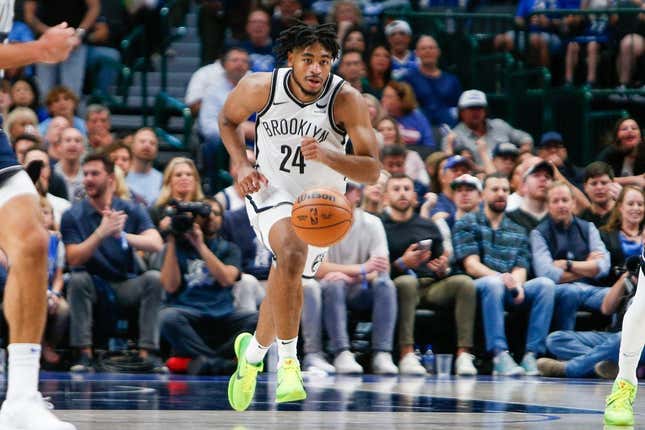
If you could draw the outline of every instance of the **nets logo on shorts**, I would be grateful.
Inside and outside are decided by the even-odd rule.
[[[325,256],[325,252],[318,254],[315,258],[311,266],[311,270],[314,274],[317,272],[318,268],[323,261]]]

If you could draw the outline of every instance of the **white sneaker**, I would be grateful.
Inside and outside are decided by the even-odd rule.
[[[305,355],[303,362],[303,370],[310,370],[311,368],[315,368],[329,374],[330,373],[335,373],[336,370],[334,366],[329,363],[325,358],[322,353],[309,353]]]
[[[372,362],[372,370],[374,374],[381,374],[390,375],[397,374],[399,370],[393,362],[391,353],[382,351],[376,353],[373,357]]]
[[[472,376],[477,375],[478,372],[473,363],[474,357],[473,355],[465,352],[462,352],[457,358],[455,364],[455,374],[463,376]]]
[[[399,373],[405,375],[419,375],[423,376],[427,375],[426,369],[422,366],[418,358],[413,354],[415,353],[410,352],[405,355],[399,362]]]
[[[5,401],[2,405],[0,412],[0,430],[76,430],[76,427],[72,424],[60,420],[49,410],[53,409],[53,405],[38,392],[29,397],[21,399]]]
[[[333,365],[337,374],[362,374],[364,371],[361,365],[357,363],[355,359],[354,354],[347,350],[340,353],[335,359]]]

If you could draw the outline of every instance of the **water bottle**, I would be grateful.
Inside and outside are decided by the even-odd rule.
[[[432,349],[432,345],[427,345],[424,353],[422,357],[421,363],[429,374],[435,374],[435,356]]]

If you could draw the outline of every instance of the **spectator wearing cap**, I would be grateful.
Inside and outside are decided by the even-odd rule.
[[[519,150],[517,146],[509,142],[497,143],[492,152],[492,161],[488,155],[484,145],[478,146],[485,149],[479,153],[483,161],[484,169],[487,174],[498,172],[510,178],[510,176],[517,161]]]
[[[498,118],[492,119],[487,118],[487,99],[485,94],[478,90],[467,90],[462,93],[458,102],[459,116],[460,122],[443,140],[443,148],[450,152],[457,146],[464,146],[472,152],[478,165],[482,162],[476,143],[480,138],[485,141],[487,150],[491,151],[498,143],[509,142],[520,148],[520,152],[530,150],[533,141],[530,135],[522,130],[516,129],[503,120]]]
[[[392,55],[391,59],[392,63],[392,78],[399,79],[409,70],[417,67],[415,53],[409,49],[412,38],[412,30],[410,26],[406,21],[400,20],[394,20],[385,26],[385,35]]]
[[[601,161],[596,161],[588,165],[585,169],[584,186],[584,190],[591,203],[589,207],[582,211],[579,215],[581,219],[591,222],[598,228],[604,226],[608,221],[616,200],[621,189],[620,185],[614,182],[614,172],[610,165]]]
[[[574,201],[571,187],[567,183],[556,181],[549,186],[547,193],[548,216],[530,234],[531,247],[533,258],[533,267],[537,275],[547,277],[557,284],[557,297],[554,315],[554,327],[559,330],[574,330],[576,312],[579,307],[595,311],[600,311],[603,300],[609,289],[601,286],[598,280],[607,275],[610,267],[610,257],[597,229],[593,224],[574,216]]]
[[[478,212],[468,214],[455,223],[453,234],[453,243],[456,260],[475,281],[475,285],[481,304],[487,351],[493,354],[493,375],[538,375],[536,356],[546,352],[545,340],[549,330],[554,304],[554,282],[544,277],[531,279],[527,276],[530,266],[529,245],[525,229],[505,216],[506,203],[510,188],[508,178],[500,174],[492,174],[484,178],[483,207]],[[529,319],[525,354],[519,366],[509,354],[504,325],[504,308],[520,309],[530,315]]]
[[[383,164],[383,168],[391,175],[396,174],[405,174],[406,161],[408,157],[408,151],[404,145],[385,145],[381,151],[381,163]],[[413,179],[414,189],[423,204],[423,197],[428,192],[428,188],[425,184],[418,180]]]
[[[431,127],[424,115],[417,108],[418,104],[412,88],[410,85],[404,82],[390,81],[384,88],[381,100],[381,104],[388,114],[395,118],[398,122],[403,142],[407,145],[415,146],[422,156],[425,156],[435,149],[435,144]]]
[[[417,66],[408,70],[401,79],[411,85],[413,89],[422,111],[430,123],[434,127],[444,124],[454,127],[457,123],[457,103],[462,90],[461,84],[456,76],[439,68],[439,59],[441,55],[441,50],[434,38],[428,35],[421,35],[417,41],[416,48]]]
[[[546,190],[553,180],[553,167],[548,163],[538,157],[533,157],[524,162],[520,168],[522,172],[522,176],[521,193],[522,197],[519,207],[513,210],[507,210],[507,216],[513,221],[525,228],[527,233],[534,229],[547,215],[546,198]]]
[[[439,164],[440,173],[438,177],[441,187],[441,191],[437,197],[437,202],[430,212],[431,218],[435,221],[439,219],[445,219],[449,227],[452,228],[455,222],[456,207],[454,201],[453,190],[451,186],[453,180],[462,175],[469,173],[472,169],[472,164],[468,159],[458,155],[455,155],[447,158]]]
[[[482,188],[481,181],[476,177],[469,174],[465,174],[458,177],[450,183],[456,208],[455,217],[455,221],[459,220],[466,214],[477,211],[481,203],[481,198]],[[436,224],[444,238],[444,249],[450,257],[449,262],[454,264],[454,253],[452,245],[452,233],[450,228],[447,223],[445,218],[435,220]],[[427,212],[421,209],[421,217]]]
[[[392,274],[398,297],[398,334],[400,355],[399,370],[401,374],[426,374],[425,370],[413,353],[414,340],[413,335],[415,312],[417,306],[425,308],[454,307],[457,333],[457,345],[455,371],[458,375],[473,375],[477,374],[470,351],[473,345],[473,335],[476,306],[476,294],[472,280],[466,275],[451,275],[449,261],[450,257],[444,247],[445,240],[434,222],[419,216],[413,211],[416,201],[410,178],[403,175],[393,175],[386,183],[386,201],[391,211],[382,216],[387,236]]]
[[[575,213],[579,214],[589,205],[589,201],[582,191],[582,186],[584,174],[583,169],[572,164],[568,159],[568,151],[561,134],[555,131],[550,131],[543,134],[539,142],[536,146],[536,152],[537,156],[545,160],[554,166],[554,180],[566,182],[571,188],[574,195],[575,205]]]

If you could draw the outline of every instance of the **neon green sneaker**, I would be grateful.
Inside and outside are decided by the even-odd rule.
[[[236,372],[230,377],[228,388],[228,399],[232,408],[237,411],[242,411],[247,409],[253,398],[256,386],[257,374],[263,370],[263,362],[254,365],[247,362],[245,355],[246,350],[253,336],[249,333],[241,333],[236,337],[234,348],[238,362]]]
[[[278,369],[277,376],[276,401],[279,403],[304,400],[307,396],[303,384],[299,362],[294,359],[285,359],[282,364]]]
[[[604,424],[614,426],[633,426],[634,423],[633,404],[638,387],[623,379],[618,379],[613,383],[612,393],[606,398],[606,407],[604,415]]]

